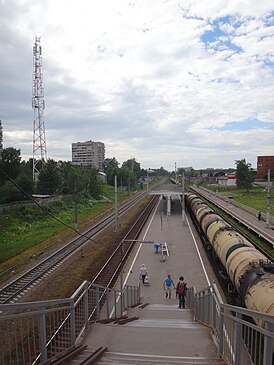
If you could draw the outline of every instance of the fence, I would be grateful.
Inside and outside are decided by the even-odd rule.
[[[235,199],[231,199],[225,196],[220,195],[217,193],[204,187],[202,187],[200,186],[199,188],[204,190],[208,192],[208,193],[218,197],[223,200],[227,203],[231,204],[256,217],[257,217],[258,213],[258,210],[255,209],[236,201]],[[274,216],[269,215],[269,223],[272,225],[274,225]],[[261,213],[261,219],[265,221],[266,221],[266,214],[262,212]]]
[[[90,322],[108,318],[119,317],[124,308],[121,307],[121,302],[127,307],[133,306],[139,303],[140,293],[140,288],[135,286],[125,286],[122,294],[124,299],[121,301],[121,292],[107,288],[85,281],[70,298],[56,300],[27,303],[8,304],[0,305],[0,363],[4,365],[13,365],[44,364],[50,359],[62,353],[76,345]]]
[[[214,284],[198,293],[192,287],[187,293],[188,304],[193,310],[195,319],[211,327],[212,327],[215,338],[219,348],[220,355],[231,365],[238,365],[242,364],[249,365],[273,365],[274,335],[274,316],[226,304],[224,304],[220,296],[216,285]]]
[[[123,311],[121,301],[126,308],[139,304],[140,288],[136,286],[125,286],[121,297],[121,292],[113,290],[85,281],[70,298],[40,302],[9,304],[0,305],[0,363],[4,365],[28,365],[45,364],[49,360],[71,348],[80,342],[81,337],[87,328],[90,322],[102,319],[119,317]],[[217,286],[213,285],[199,292],[192,288],[187,291],[187,300],[189,307],[193,310],[194,319],[211,327],[219,348],[220,355],[231,365],[272,365],[274,344],[274,316],[272,316],[223,303],[218,291]]]

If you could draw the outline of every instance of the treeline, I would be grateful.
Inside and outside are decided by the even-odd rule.
[[[137,183],[144,181],[152,177],[160,177],[164,178],[169,176],[169,172],[162,167],[158,169],[148,170],[142,169],[140,164],[133,158],[126,161],[122,163],[121,168],[119,163],[115,157],[105,159],[104,164],[104,171],[106,175],[107,184],[114,185],[114,180],[115,174],[117,177],[117,184],[120,186],[127,187],[130,189],[136,186]]]
[[[96,169],[90,166],[77,166],[69,162],[49,160],[36,166],[40,172],[36,184],[33,180],[33,160],[21,161],[21,150],[10,147],[3,149],[0,153],[0,204],[6,204],[14,201],[29,200],[29,196],[33,194],[66,195],[77,195],[82,197],[99,199],[101,195],[103,182]],[[120,168],[117,159],[113,158],[104,160],[104,169],[107,184],[114,185],[114,176],[117,175],[118,185],[130,189],[136,188],[136,184],[145,179],[149,171],[141,169],[140,164],[134,158],[124,162]],[[149,176],[168,176],[168,172],[161,168],[150,173]]]

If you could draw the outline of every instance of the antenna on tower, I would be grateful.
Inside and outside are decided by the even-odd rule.
[[[44,94],[42,74],[42,49],[40,43],[40,37],[35,36],[35,42],[33,48],[33,74],[32,107],[34,111],[33,134],[33,180],[37,181],[42,165],[46,162],[47,158],[46,141],[45,133],[44,116],[45,103],[44,98]]]

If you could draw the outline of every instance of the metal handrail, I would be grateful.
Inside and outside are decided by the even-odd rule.
[[[192,310],[194,315],[194,319],[212,328],[215,339],[217,343],[220,356],[224,358],[229,365],[236,365],[240,364],[251,365],[273,365],[274,335],[274,316],[235,306],[224,303],[218,290],[216,283],[197,293],[195,288],[190,288],[186,293],[188,305]]]
[[[77,345],[83,332],[87,329],[91,319],[97,321],[101,319],[111,318],[112,314],[120,313],[121,297],[121,292],[86,281],[85,280],[70,298],[55,300],[35,302],[10,304],[4,304],[0,305],[0,363],[7,364],[44,364],[52,358],[63,353]],[[128,306],[133,306],[139,303],[140,297],[140,288],[137,286],[125,286],[122,294],[124,303]],[[104,301],[104,307],[99,303]],[[115,308],[112,312],[108,308]]]

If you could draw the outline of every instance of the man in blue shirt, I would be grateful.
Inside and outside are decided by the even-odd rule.
[[[166,298],[167,298],[171,299],[172,285],[175,290],[175,285],[173,281],[173,279],[172,279],[170,274],[169,273],[167,277],[164,281],[163,284],[163,288],[166,292]]]

